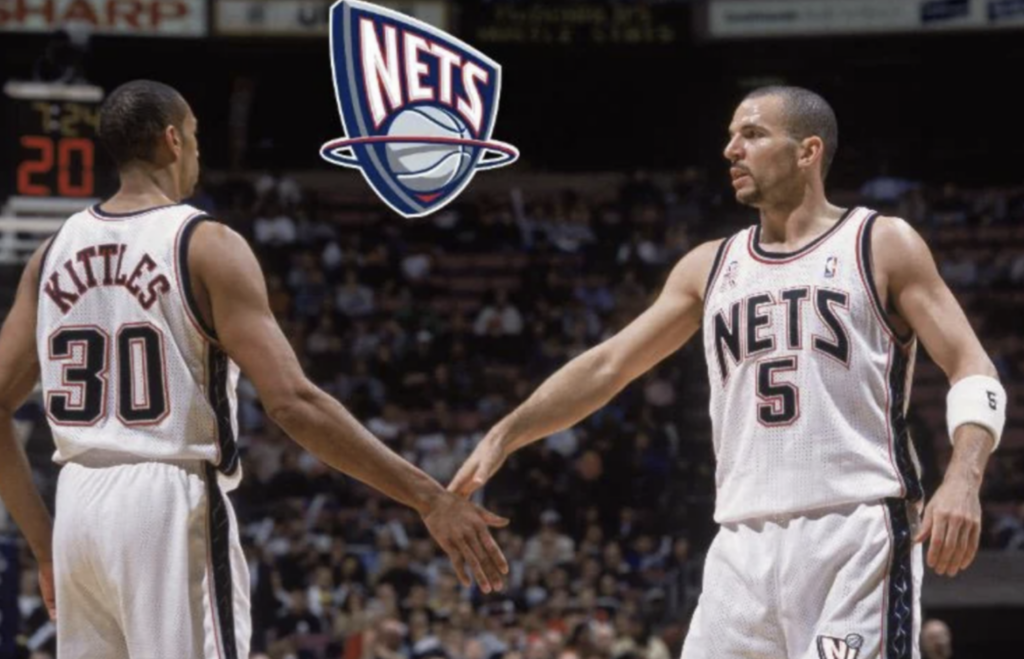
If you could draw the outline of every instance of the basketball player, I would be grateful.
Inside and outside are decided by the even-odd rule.
[[[721,525],[707,556],[702,594],[684,646],[683,658],[897,659],[918,657],[921,547],[914,542],[931,537],[927,563],[940,574],[952,576],[971,565],[979,543],[979,488],[989,453],[998,445],[1004,422],[1006,397],[991,363],[917,233],[901,219],[880,216],[866,208],[840,208],[828,202],[823,185],[837,147],[837,124],[830,106],[815,93],[797,88],[762,88],[746,97],[734,114],[725,151],[737,200],[758,210],[761,222],[731,237],[699,246],[677,263],[655,303],[620,333],[569,362],[487,434],[448,487],[467,496],[484,484],[514,450],[579,422],[702,330],[711,386],[710,405],[717,465],[716,521]],[[949,378],[948,419],[954,453],[943,482],[918,523],[923,492],[905,417],[917,338]]]
[[[233,510],[226,494],[241,478],[237,442],[235,385],[241,369],[253,382],[269,415],[295,440],[327,464],[418,510],[432,535],[452,559],[464,585],[466,562],[486,593],[501,586],[507,566],[487,528],[507,523],[452,493],[388,449],[358,423],[343,406],[309,382],[270,311],[261,268],[244,238],[180,201],[189,197],[198,178],[197,120],[183,98],[169,86],[137,80],[114,90],[101,110],[99,135],[119,166],[122,187],[111,199],[71,217],[29,262],[0,339],[0,437],[6,453],[0,460],[4,499],[44,567],[51,562],[47,514],[33,487],[23,455],[12,439],[10,415],[28,395],[40,374],[60,470],[52,553],[55,578],[59,655],[62,659],[181,658],[247,659],[250,639],[249,582]]]

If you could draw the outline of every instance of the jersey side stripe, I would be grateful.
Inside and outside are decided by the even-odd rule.
[[[895,461],[900,479],[904,486],[904,496],[913,501],[921,500],[923,494],[921,482],[911,456],[909,428],[905,413],[907,405],[907,388],[910,360],[908,351],[895,343],[891,349],[892,366],[889,372],[889,403],[890,429]]]
[[[217,468],[226,475],[233,475],[238,467],[239,463],[239,457],[231,421],[231,407],[227,391],[229,370],[227,354],[216,346],[210,346],[208,355],[209,401],[214,412],[216,420],[217,443],[220,449],[220,458]]]

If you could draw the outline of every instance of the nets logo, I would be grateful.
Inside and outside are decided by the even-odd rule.
[[[820,659],[857,659],[864,642],[863,637],[858,634],[850,634],[843,639],[824,636],[818,636],[817,640],[818,652]]]
[[[396,212],[408,218],[427,216],[447,205],[465,189],[477,171],[509,165],[519,157],[518,149],[509,144],[492,140],[501,89],[501,67],[478,50],[425,23],[369,3],[355,0],[340,0],[332,6],[330,16],[330,40],[335,91],[346,137],[323,144],[319,155],[332,164],[360,169],[367,182],[380,198]]]

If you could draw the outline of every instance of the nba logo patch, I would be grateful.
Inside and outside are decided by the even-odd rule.
[[[330,11],[330,40],[334,88],[346,137],[326,142],[319,151],[322,158],[334,164],[359,169],[375,193],[396,212],[408,218],[427,216],[447,205],[465,189],[477,171],[509,165],[520,156],[516,147],[492,139],[501,91],[501,67],[486,55],[433,26],[367,2],[338,0]]]
[[[836,276],[838,267],[838,258],[835,256],[829,256],[826,261],[825,265],[824,276],[826,278],[833,278]]]

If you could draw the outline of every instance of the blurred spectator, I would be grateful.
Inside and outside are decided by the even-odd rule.
[[[337,288],[335,299],[335,307],[341,313],[352,318],[362,317],[373,313],[375,309],[375,300],[373,291],[368,287],[359,283],[358,276],[354,270],[347,270],[345,277],[345,283]]]
[[[922,625],[921,638],[921,650],[923,659],[950,659],[953,655],[951,630],[943,621],[936,619],[929,619]]]
[[[882,163],[879,175],[863,184],[859,193],[868,201],[879,204],[892,205],[897,203],[907,194],[919,188],[920,184],[912,180],[890,175],[888,163]]]
[[[493,301],[482,308],[474,323],[474,331],[478,336],[493,335],[519,335],[523,330],[523,318],[517,307],[510,302],[507,291],[499,290],[494,293]]]
[[[565,534],[559,532],[560,515],[555,510],[547,510],[541,516],[541,530],[527,541],[524,557],[524,561],[527,566],[536,566],[545,573],[558,565],[571,562],[574,557],[575,549],[573,540]]]

